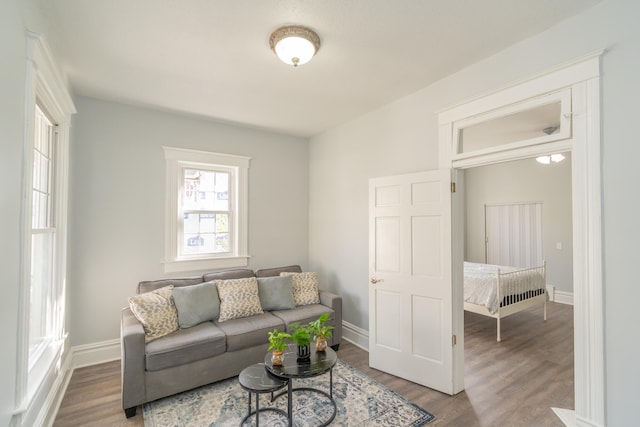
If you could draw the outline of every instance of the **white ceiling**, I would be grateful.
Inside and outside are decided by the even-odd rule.
[[[81,95],[190,114],[302,136],[312,136],[420,89],[441,78],[547,28],[595,4],[598,0],[96,0],[40,0],[50,27],[50,40],[68,76],[74,92]],[[320,36],[322,45],[316,57],[308,64],[295,68],[282,64],[269,49],[268,40],[271,31],[284,24],[300,24],[314,29]]]

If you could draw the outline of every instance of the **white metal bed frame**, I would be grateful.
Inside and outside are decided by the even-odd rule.
[[[492,314],[484,305],[480,305],[464,301],[464,310],[485,316],[497,319],[497,341],[501,342],[501,319],[510,315],[541,304],[544,306],[543,312],[545,322],[547,318],[547,302],[546,277],[546,260],[543,265],[536,267],[523,269],[507,273],[502,273],[498,267],[495,283],[497,299],[499,303],[497,311]],[[543,293],[502,306],[502,301],[505,296],[522,296],[531,289],[524,289],[517,277],[528,275],[538,270],[543,276]],[[507,280],[515,277],[516,280]],[[503,289],[503,284],[505,287],[504,292]]]

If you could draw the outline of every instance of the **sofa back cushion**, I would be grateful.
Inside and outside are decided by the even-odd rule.
[[[214,320],[219,316],[220,308],[220,301],[215,282],[206,282],[195,285],[173,288],[172,292],[174,303],[177,309],[179,326],[183,329],[189,328],[203,322]]]
[[[274,277],[257,277],[260,302],[264,311],[283,310],[295,308],[295,303],[293,293],[292,276],[276,276]]]
[[[164,279],[152,281],[143,281],[138,284],[137,293],[140,294],[153,291],[164,287],[171,286],[175,288],[179,287],[188,286],[204,282],[201,276],[200,277],[178,278],[168,279]]]
[[[207,282],[217,280],[223,280],[238,279],[256,277],[253,271],[249,269],[235,269],[233,270],[227,270],[223,271],[206,273],[203,277],[203,281]]]
[[[257,277],[265,277],[280,276],[280,273],[285,272],[298,273],[302,272],[300,265],[292,265],[288,266],[280,267],[275,268],[261,269],[256,270],[255,275]]]

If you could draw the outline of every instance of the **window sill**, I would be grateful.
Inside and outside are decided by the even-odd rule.
[[[240,267],[247,267],[249,256],[238,256],[234,257],[216,258],[184,260],[179,260],[163,261],[164,273],[175,273],[193,271],[202,271]]]

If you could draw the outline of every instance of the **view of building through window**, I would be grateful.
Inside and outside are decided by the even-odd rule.
[[[229,194],[230,173],[226,172],[194,169],[183,169],[184,191],[182,198],[183,236],[182,255],[216,254],[229,253],[231,248],[230,235],[230,220],[231,216]]]

